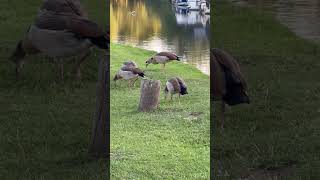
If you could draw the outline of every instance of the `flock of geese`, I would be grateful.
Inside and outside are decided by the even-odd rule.
[[[129,60],[129,61],[124,62],[121,67],[115,75],[113,79],[116,83],[117,80],[123,79],[128,81],[128,85],[129,89],[133,86],[139,77],[140,77],[144,78],[145,76],[144,71],[139,68],[137,64],[133,61]],[[180,99],[180,95],[183,95],[188,94],[186,84],[182,78],[178,77],[173,77],[167,81],[164,89],[165,95],[165,100],[167,97],[169,93],[170,95],[171,101],[174,94],[178,94]],[[162,67],[165,68],[165,64],[172,61],[177,60],[175,61],[180,61],[180,57],[175,54],[170,52],[159,52],[145,62],[146,64],[146,68],[147,68],[149,64],[162,64]]]
[[[82,8],[79,0],[44,0],[42,5],[35,20],[28,29],[24,38],[18,42],[16,47],[10,59],[15,63],[16,67],[15,69],[17,78],[18,78],[27,55],[38,54],[42,53],[49,57],[49,59],[54,59],[59,65],[61,79],[63,79],[63,62],[62,58],[71,57],[76,57],[75,69],[75,74],[76,78],[81,78],[80,67],[83,62],[89,55],[93,46],[103,50],[109,50],[109,32],[104,32],[102,28],[88,19],[87,12]],[[210,50],[212,85],[211,93],[214,101],[222,100],[222,128],[224,125],[224,119],[225,103],[231,106],[243,103],[250,103],[249,97],[247,91],[247,84],[236,60],[226,52],[220,49],[214,48]],[[115,81],[121,79],[129,80],[129,88],[133,85],[137,77],[145,77],[144,72],[138,68],[137,64],[132,61],[124,62],[114,78]],[[181,78],[175,77],[170,79],[166,82],[165,93],[170,93],[172,100],[172,95],[178,93],[180,95],[188,94],[185,82]],[[178,56],[172,53],[166,52],[160,52],[146,61],[146,69],[149,64],[161,64],[165,69],[165,64],[174,60],[180,61]]]

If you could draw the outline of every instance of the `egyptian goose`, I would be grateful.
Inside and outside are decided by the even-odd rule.
[[[156,54],[145,62],[146,63],[146,67],[150,64],[163,64],[163,68],[165,68],[165,64],[174,60],[180,61],[179,55],[178,57],[176,54],[168,52],[160,52]]]
[[[140,69],[137,66],[135,62],[131,61],[128,61],[123,63],[121,68],[120,69],[116,74],[113,80],[116,82],[116,81],[121,79],[128,80],[128,86],[130,90],[131,86],[134,86],[134,84],[140,75],[140,77],[145,77],[144,72]]]
[[[183,95],[188,94],[187,89],[187,87],[185,83],[181,78],[177,77],[174,77],[170,79],[166,82],[165,90],[164,88],[165,96],[165,100],[170,92],[171,99],[171,101],[174,94],[178,94],[180,99],[180,95]]]
[[[225,112],[225,103],[231,106],[243,103],[251,103],[247,91],[247,84],[242,73],[241,73],[239,64],[237,62],[233,57],[226,52],[220,49],[214,48],[210,52],[211,65],[212,69],[212,77],[213,79],[212,84],[213,88],[212,89],[212,93],[213,101],[217,101],[222,100],[222,122],[221,127],[224,128]]]
[[[23,59],[26,55],[31,54],[42,53],[51,58],[58,59],[60,60],[60,75],[63,79],[63,63],[60,59],[67,57],[78,57],[79,59],[76,63],[76,74],[79,79],[81,77],[80,68],[81,64],[90,53],[91,46],[95,46],[105,50],[109,48],[109,32],[105,33],[97,24],[89,20],[88,21],[87,13],[81,8],[79,0],[45,0],[42,5],[36,18],[34,23],[29,28],[26,36],[23,40],[19,41],[14,52],[11,57],[11,60],[16,63],[16,74],[18,76],[23,64]]]

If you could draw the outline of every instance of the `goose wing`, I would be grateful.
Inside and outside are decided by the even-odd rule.
[[[40,29],[68,31],[74,33],[75,37],[84,38],[88,38],[94,44],[100,48],[105,49],[109,48],[108,47],[109,41],[109,33],[108,31],[106,35],[101,28],[95,23],[86,19],[82,18],[78,18],[62,15],[42,14],[37,17],[35,24]]]
[[[137,64],[133,61],[129,60],[129,61],[124,62],[122,66],[122,67],[126,67],[124,66],[129,67],[138,67]]]
[[[173,91],[176,92],[180,92],[180,86],[178,81],[177,78],[172,78],[168,80],[169,84],[170,82],[173,88]]]
[[[129,71],[133,73],[134,74],[136,74],[142,77],[144,77],[144,73],[141,69],[133,67],[131,67],[125,66],[120,69],[123,71]]]
[[[45,0],[40,8],[40,10],[44,10],[51,11],[58,13],[63,13],[72,14],[77,16],[88,17],[87,13],[82,7],[79,0]]]
[[[175,60],[179,58],[178,57],[176,54],[168,52],[160,52],[155,55],[160,56],[165,56],[171,60]]]
[[[225,93],[226,95],[225,76],[225,75],[221,67],[213,53],[211,51],[210,56],[210,63],[212,74],[212,94],[213,100],[218,100],[222,98]]]
[[[220,65],[224,68],[228,69],[231,73],[233,80],[238,83],[243,84],[241,85],[245,88],[243,89],[247,89],[247,84],[242,73],[241,73],[239,64],[237,62],[231,55],[224,51],[216,48],[212,48],[214,49],[211,49],[211,53],[214,57],[214,58],[217,62]]]
[[[186,89],[186,85],[184,81],[184,80],[179,77],[176,77],[177,80],[180,85],[185,87]]]

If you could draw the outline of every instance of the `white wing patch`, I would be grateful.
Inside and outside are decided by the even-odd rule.
[[[167,80],[166,85],[167,88],[169,93],[170,92],[172,95],[174,93],[174,89],[173,85],[169,82]]]

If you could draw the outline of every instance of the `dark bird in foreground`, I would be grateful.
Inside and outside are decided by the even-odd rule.
[[[226,52],[220,49],[214,48],[210,50],[210,55],[212,71],[212,79],[213,77],[212,86],[213,86],[212,91],[212,96],[214,101],[222,100],[222,129],[224,126],[225,114],[225,103],[231,106],[244,103],[251,103],[247,91],[247,84],[242,73],[241,73],[239,64],[237,62],[233,57]]]
[[[122,66],[118,72],[116,74],[113,80],[116,82],[116,81],[121,79],[128,80],[128,87],[131,88],[139,77],[145,77],[144,72],[140,69],[137,66],[135,62],[131,61],[126,61],[128,62],[124,62]]]
[[[150,64],[163,64],[163,68],[165,68],[165,64],[167,63],[175,60],[180,61],[179,55],[178,57],[176,54],[168,52],[160,52],[158,53],[146,61],[146,67]]]
[[[178,94],[180,99],[180,95],[183,95],[188,94],[187,89],[187,87],[185,83],[182,78],[176,77],[174,77],[170,79],[166,82],[165,90],[164,88],[165,98],[166,99],[168,94],[170,94],[171,98],[171,101],[174,94]]]
[[[105,33],[97,24],[89,20],[87,16],[87,12],[81,7],[79,0],[44,0],[44,1],[33,24],[29,28],[24,39],[19,41],[10,59],[16,64],[16,75],[18,77],[24,62],[24,57],[28,55],[42,53],[51,58],[57,60],[60,64],[60,75],[63,80],[63,63],[62,58],[71,57],[77,57],[75,72],[77,77],[80,78],[80,67],[85,58],[89,56],[91,47],[95,46],[101,49],[109,49],[109,32]]]

